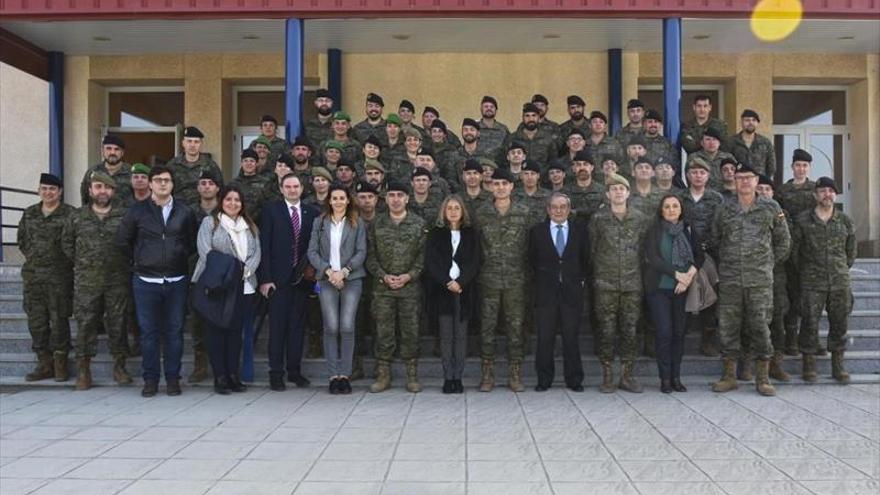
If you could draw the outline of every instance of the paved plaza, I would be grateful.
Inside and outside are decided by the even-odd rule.
[[[185,388],[183,396],[142,399],[137,388],[102,387],[79,393],[68,389],[11,390],[0,396],[0,494],[147,494],[151,495],[244,494],[408,494],[712,494],[880,494],[880,385],[779,386],[777,398],[760,398],[750,384],[724,396],[710,392],[704,383],[689,383],[690,393],[662,395],[653,386],[643,394],[599,394],[594,386],[579,394],[556,388],[546,393],[497,391],[490,394],[469,391],[464,395],[444,396],[433,386],[416,395],[397,389],[381,394],[369,394],[362,381],[351,396],[329,396],[323,387],[274,393],[260,386],[240,395],[216,396],[207,387]]]

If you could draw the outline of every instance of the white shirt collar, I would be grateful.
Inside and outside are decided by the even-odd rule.
[[[285,202],[287,205],[288,210],[292,207],[294,207],[298,209],[300,209],[301,203],[301,201],[297,201],[296,203],[293,203],[288,200],[285,197]]]
[[[553,228],[557,228],[556,227],[561,225],[564,229],[567,229],[568,227],[568,222],[567,220],[564,222],[560,224],[551,220],[551,224]]]

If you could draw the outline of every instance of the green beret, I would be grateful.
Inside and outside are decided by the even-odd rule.
[[[605,176],[605,186],[607,190],[611,185],[618,184],[625,186],[628,189],[630,189],[630,185],[627,179],[620,175],[615,173],[612,173]]]
[[[689,160],[686,165],[686,169],[689,170],[693,168],[701,168],[707,171],[707,172],[711,172],[709,164],[704,160],[697,156],[695,156]]]
[[[350,122],[351,122],[351,118],[349,114],[346,112],[341,110],[336,112],[333,115],[333,120],[344,120]]]
[[[388,115],[386,119],[386,123],[397,125],[398,127],[402,126],[403,123],[400,117],[395,113],[392,113]]]
[[[324,167],[319,166],[311,168],[311,173],[313,177],[322,177],[331,182],[333,181],[331,173]]]
[[[263,137],[262,135],[257,138],[251,142],[251,147],[253,147],[258,144],[262,144],[266,146],[266,147],[270,147],[271,145],[270,141],[264,136]]]
[[[148,175],[150,171],[150,167],[142,163],[135,163],[131,168],[131,174],[139,174]]]
[[[106,186],[116,189],[117,185],[114,179],[108,175],[102,172],[94,171],[89,178],[91,183],[99,182],[105,184]]]
[[[496,163],[492,160],[488,158],[482,157],[477,159],[481,166],[488,166],[492,168],[493,169],[498,169],[498,167]]]
[[[335,149],[341,152],[344,150],[344,145],[342,142],[335,140],[329,140],[325,142],[325,150],[328,149]]]
[[[364,166],[365,170],[380,170],[383,174],[386,172],[381,162],[375,159],[367,158],[364,162]]]

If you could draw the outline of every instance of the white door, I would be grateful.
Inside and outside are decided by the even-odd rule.
[[[809,152],[813,158],[811,170],[811,179],[815,180],[822,176],[833,177],[840,190],[837,200],[845,212],[849,212],[849,201],[851,188],[847,159],[849,135],[845,126],[788,126],[778,125],[774,127],[777,152],[777,168],[781,170],[781,178],[783,183],[792,178],[791,159],[794,149],[800,148]]]

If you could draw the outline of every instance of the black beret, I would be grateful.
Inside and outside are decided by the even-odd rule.
[[[566,137],[570,137],[574,135],[578,135],[583,138],[587,138],[586,137],[584,133],[581,129],[576,128],[572,128],[568,133]]]
[[[654,109],[650,109],[646,111],[645,116],[645,120],[654,120],[660,122],[664,121],[663,120],[662,116],[659,111],[658,111]]]
[[[719,168],[723,168],[724,165],[728,164],[732,164],[736,168],[739,162],[734,158],[732,157],[725,157],[720,161]]]
[[[760,123],[760,119],[758,113],[753,110],[749,109],[745,109],[741,114],[741,118],[743,118],[750,117],[756,119]]]
[[[415,167],[413,170],[411,175],[413,179],[420,176],[425,176],[429,178],[430,181],[432,178],[432,176],[431,172],[427,169],[423,167]]]
[[[524,104],[522,109],[522,113],[539,113],[537,108],[533,103],[529,102]]]
[[[271,122],[277,125],[278,122],[277,122],[276,118],[270,115],[263,115],[261,119],[261,124],[265,122]]]
[[[712,137],[718,140],[723,142],[725,138],[722,133],[721,130],[714,126],[708,126],[703,135]]]
[[[526,160],[523,164],[522,171],[529,171],[534,172],[541,175],[541,169],[538,163],[533,160]]]
[[[60,178],[53,174],[49,173],[41,173],[39,184],[43,185],[47,185],[56,186],[63,189],[63,184]]]
[[[512,183],[515,182],[514,176],[509,170],[501,168],[497,168],[493,171],[492,180],[504,180]]]
[[[493,97],[488,95],[484,95],[481,101],[481,105],[488,102],[491,103],[497,108],[498,106],[496,99]]]
[[[736,164],[736,168],[735,173],[740,174],[750,173],[755,175],[759,175],[749,164],[740,162]]]
[[[508,148],[508,152],[509,151],[516,149],[520,149],[524,151],[525,152],[526,151],[526,147],[524,143],[518,140],[514,140],[516,141],[512,141]]]
[[[436,128],[442,130],[445,134],[447,131],[447,127],[445,123],[441,120],[439,118],[435,120],[434,120],[429,128],[434,129]]]
[[[560,171],[565,172],[565,168],[560,161],[556,160],[552,160],[548,165],[547,170],[551,170],[555,169]]]
[[[598,118],[602,120],[607,124],[608,120],[606,116],[601,111],[595,110],[590,113],[589,119],[591,120],[595,118]]]
[[[382,144],[380,140],[374,135],[371,135],[365,140],[364,145],[369,144],[371,144],[377,147],[382,148]]]
[[[761,185],[768,185],[772,187],[775,185],[773,183],[769,176],[762,174],[759,175],[759,180],[758,184]]]
[[[579,96],[575,95],[571,95],[567,97],[567,105],[570,106],[574,105],[585,106],[585,101]]]
[[[472,158],[468,158],[465,162],[463,169],[463,171],[475,171],[481,173],[483,172],[482,164],[477,160]]]
[[[258,161],[259,157],[254,149],[248,148],[244,149],[241,154],[241,159],[243,160],[246,158],[251,158]]]
[[[818,178],[815,184],[815,189],[824,188],[826,187],[831,188],[837,193],[839,194],[839,191],[834,180],[832,178],[825,176]]]
[[[573,158],[572,157],[572,162],[581,161],[588,162],[592,164],[593,163],[592,154],[589,150],[584,149],[577,152]]]
[[[408,195],[409,193],[409,188],[405,183],[395,180],[388,182],[386,188],[386,192],[398,191]]]
[[[415,108],[414,106],[409,100],[403,99],[400,103],[398,108],[405,108],[411,110],[409,111],[415,113]]]
[[[644,139],[642,135],[640,134],[635,134],[630,140],[627,144],[627,146],[638,145],[643,146],[641,147],[646,147],[646,144]]]
[[[366,102],[370,103],[374,103],[384,107],[384,101],[381,96],[377,94],[370,92],[372,93],[368,93],[366,98]]]
[[[646,156],[641,156],[636,159],[633,165],[634,167],[641,163],[643,163],[648,164],[653,170],[654,166],[654,162],[651,159]]]
[[[637,99],[630,99],[627,105],[627,109],[638,108],[644,108],[645,106],[643,102]]]
[[[204,138],[204,134],[197,127],[191,126],[185,128],[183,133],[183,137],[192,138]]]
[[[307,138],[306,137],[301,135],[296,137],[292,145],[292,147],[304,146],[309,148],[309,149],[313,151],[312,147]]]
[[[792,158],[792,162],[803,161],[812,163],[812,155],[806,151],[802,149],[795,149]]]
[[[220,186],[223,184],[222,177],[215,170],[209,169],[204,169],[201,173],[199,179],[207,179],[213,181],[215,185]]]
[[[319,98],[328,98],[332,99],[333,97],[329,90],[325,88],[321,88],[316,91],[315,95],[316,99]]]
[[[545,96],[540,94],[534,94],[531,100],[532,104],[537,102],[542,103],[549,106],[549,102]]]
[[[356,185],[355,190],[356,188],[356,193],[371,193],[376,195],[379,193],[374,186],[370,183],[366,181],[359,181]]]
[[[354,164],[343,158],[337,163],[336,169],[337,171],[340,167],[344,167],[348,168],[354,172],[355,168]]]
[[[435,108],[431,106],[426,106],[422,112],[423,116],[426,113],[431,113],[435,115],[435,116],[439,118],[441,116],[440,115],[439,111]]]
[[[436,157],[431,149],[426,147],[422,147],[417,151],[416,156],[428,156],[435,160],[436,162]]]
[[[102,145],[114,145],[124,149],[125,147],[124,142],[121,137],[114,135],[109,134],[104,137],[102,141]]]
[[[286,164],[289,168],[293,169],[295,163],[294,159],[290,154],[286,153],[282,153],[276,158],[276,163],[282,163]]]
[[[479,124],[475,119],[469,118],[464,118],[462,123],[462,127],[470,126],[479,129]]]

